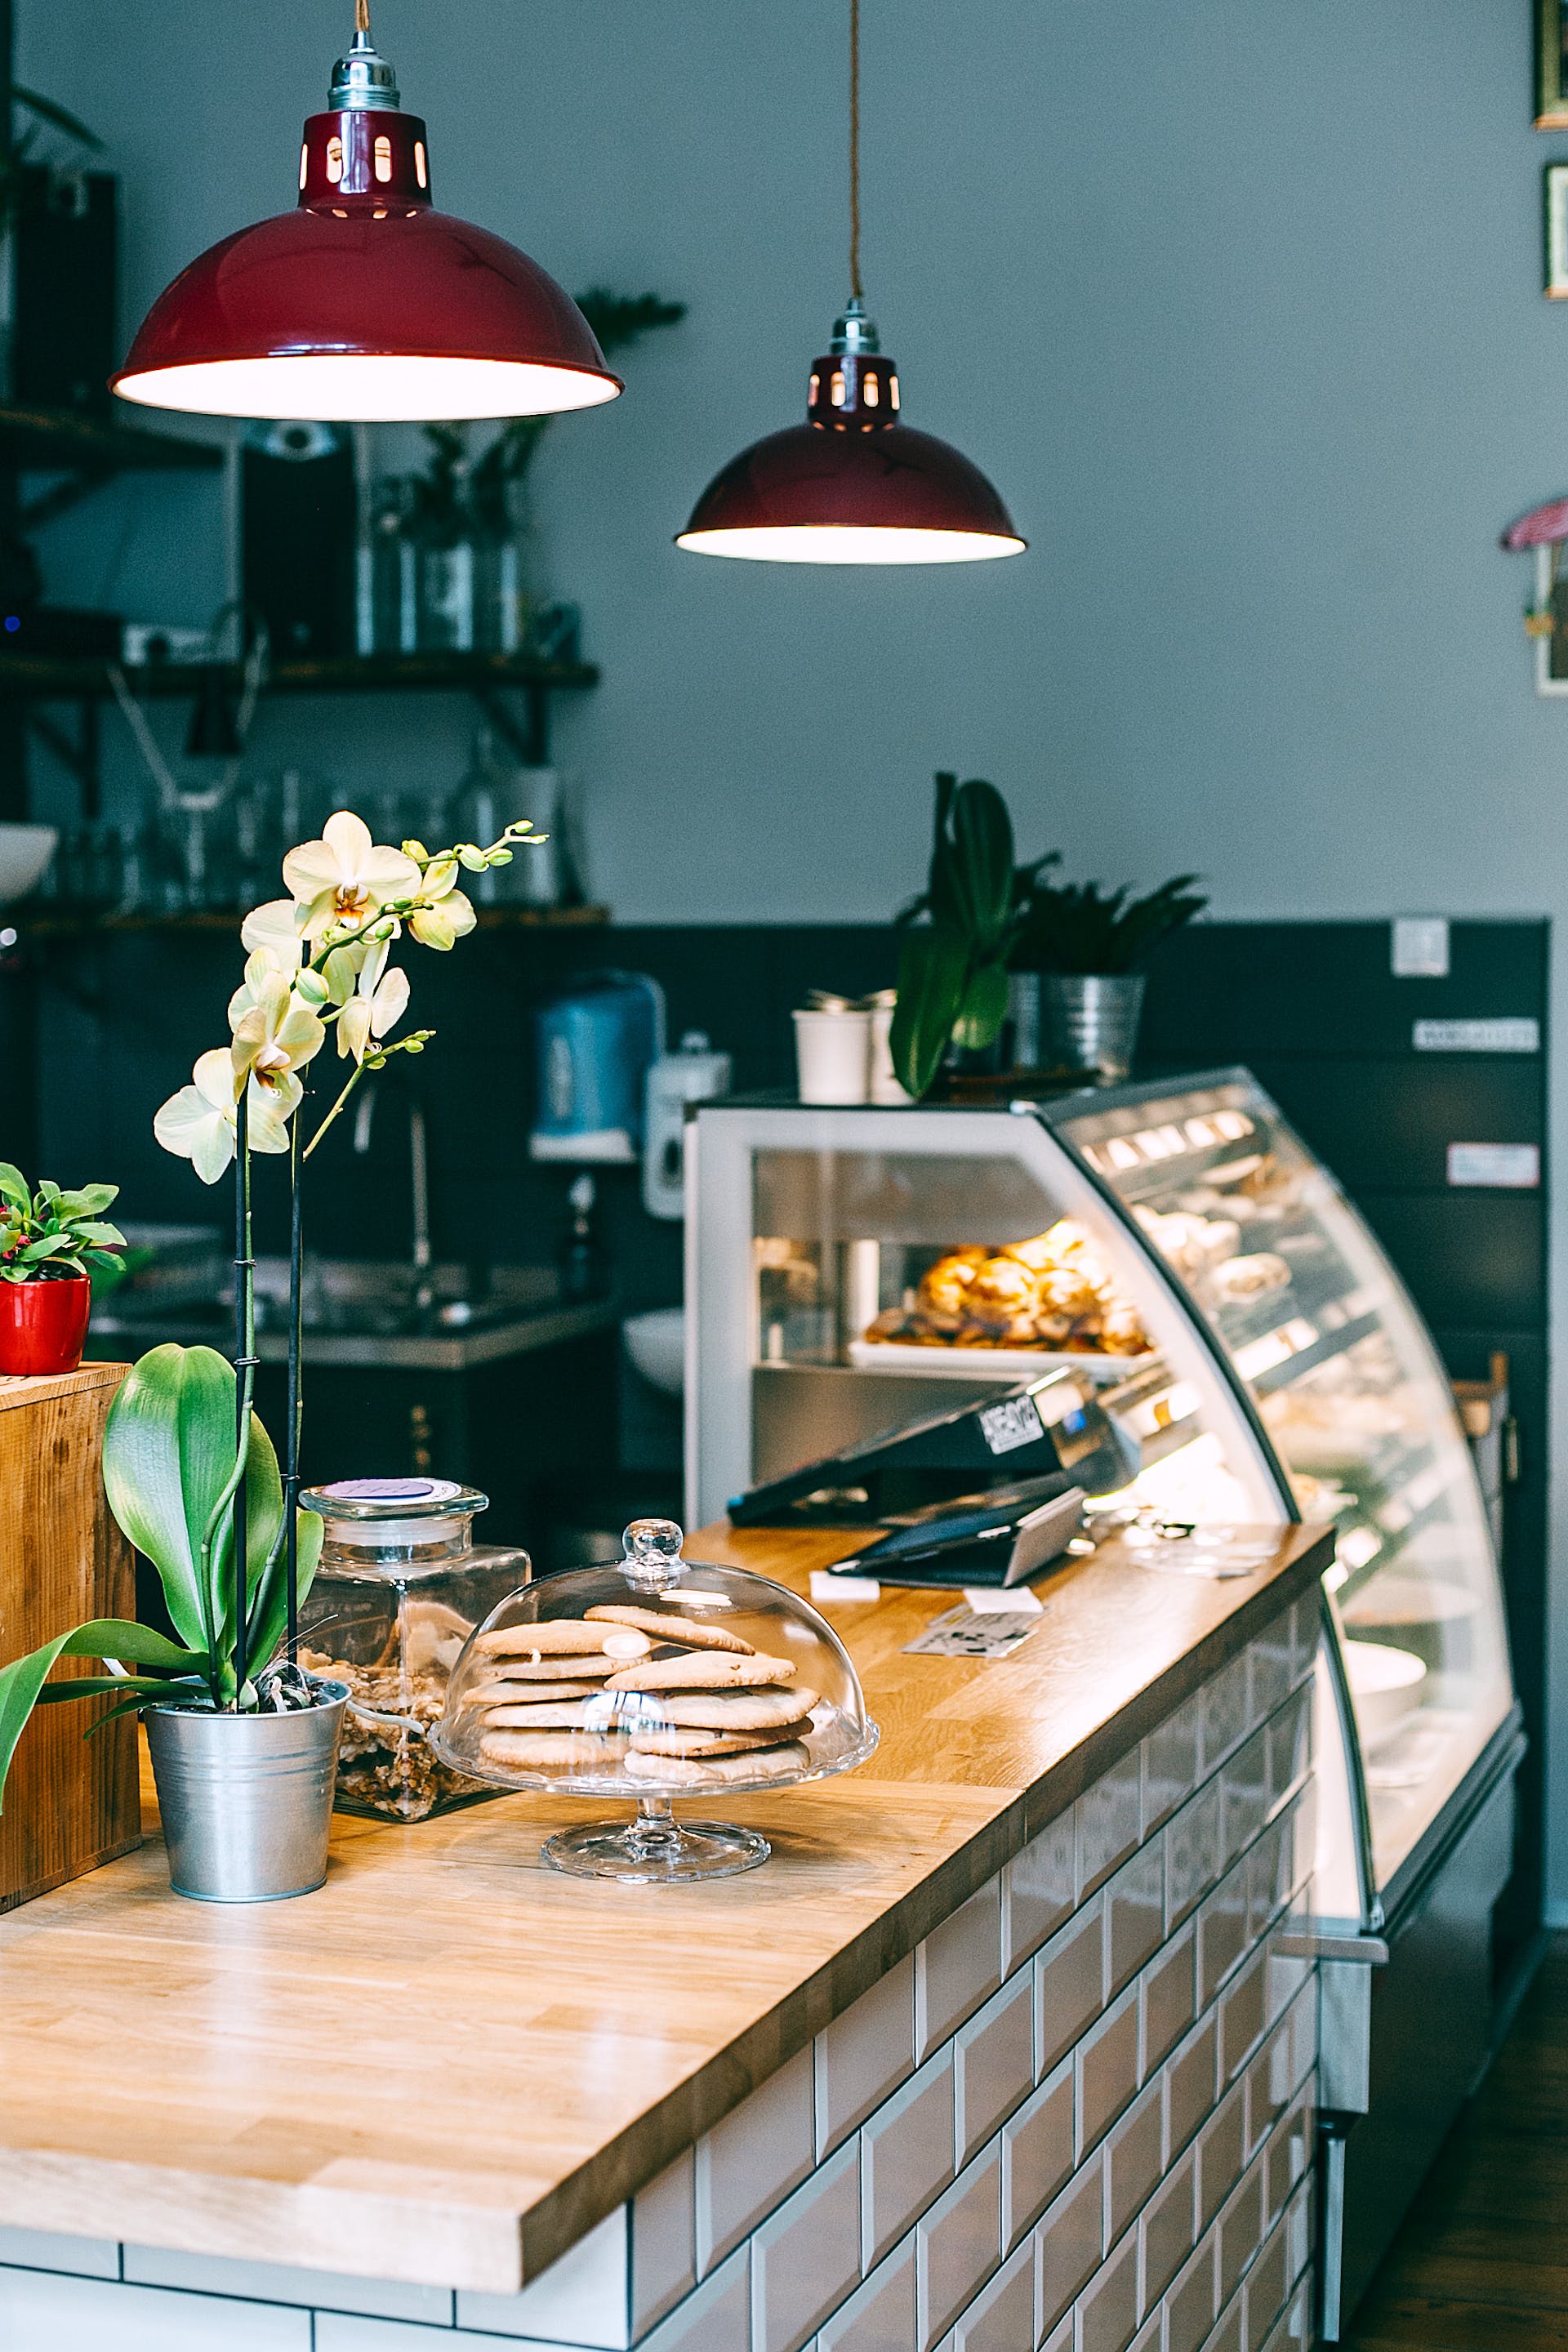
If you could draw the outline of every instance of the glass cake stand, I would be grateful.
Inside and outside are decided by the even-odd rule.
[[[451,1673],[444,1711],[429,1738],[436,1753],[453,1769],[501,1788],[623,1798],[637,1807],[628,1824],[591,1823],[553,1835],[542,1849],[546,1864],[571,1874],[664,1885],[731,1875],[766,1861],[771,1848],[760,1833],[720,1821],[678,1821],[674,1801],[788,1788],[854,1769],[873,1752],[880,1734],[866,1715],[859,1680],[842,1643],[818,1612],[783,1586],[748,1571],[684,1561],[681,1529],[669,1520],[643,1519],[626,1529],[624,1560],[554,1577],[510,1592],[470,1635]]]

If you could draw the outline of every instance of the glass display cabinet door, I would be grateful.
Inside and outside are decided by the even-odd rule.
[[[1235,1071],[1206,1084],[1124,1090],[1101,1108],[1059,1112],[1058,1128],[1181,1283],[1257,1412],[1305,1518],[1334,1521],[1339,1558],[1329,1580],[1363,1764],[1377,1886],[1384,1891],[1509,1714],[1512,1697],[1500,1589],[1485,1509],[1447,1376],[1415,1307],[1368,1227],[1249,1074]]]
[[[1172,1517],[1275,1528],[1285,1517],[1272,1461],[1157,1253],[1149,1252],[1037,1116],[989,1110],[774,1108],[705,1104],[695,1126],[696,1214],[688,1220],[688,1307],[695,1327],[695,1375],[689,1405],[689,1508],[699,1520],[718,1515],[731,1496],[876,1434],[1058,1367],[1095,1386],[1126,1446],[1131,1498]]]

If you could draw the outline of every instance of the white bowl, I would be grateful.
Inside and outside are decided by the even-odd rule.
[[[1424,1662],[1409,1651],[1389,1644],[1352,1638],[1344,1643],[1347,1669],[1357,1722],[1364,1741],[1371,1742],[1389,1733],[1419,1704],[1427,1670]]]
[[[26,897],[39,882],[55,851],[58,836],[56,828],[47,825],[0,823],[0,906]]]
[[[685,1308],[679,1307],[646,1312],[627,1318],[621,1326],[623,1345],[633,1366],[651,1385],[672,1397],[680,1398],[684,1392]]]

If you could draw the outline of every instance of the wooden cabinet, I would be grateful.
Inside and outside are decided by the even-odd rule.
[[[0,1662],[8,1662],[80,1622],[135,1614],[132,1553],[108,1510],[101,1478],[102,1435],[109,1408],[127,1367],[92,1364],[57,1379],[0,1379]],[[89,1707],[39,1708],[21,1737],[0,1818],[0,1914],[134,1847],[141,1842],[135,1725],[131,1717],[86,1740]],[[58,1675],[98,1672],[92,1661],[62,1664]]]

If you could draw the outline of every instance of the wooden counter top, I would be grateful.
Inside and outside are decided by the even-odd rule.
[[[510,2292],[538,2272],[746,2095],[983,1884],[1031,1834],[1227,1658],[1328,1563],[1331,1537],[1294,1528],[1258,1575],[1217,1583],[1147,1573],[1115,1541],[1041,1582],[1042,1630],[1005,1662],[904,1656],[900,1646],[955,1596],[906,1593],[830,1610],[861,1673],[883,1745],[860,1771],[814,1787],[703,1806],[764,1829],[775,1851],[764,1868],[710,1885],[643,1889],[565,1878],[538,1865],[542,1838],[606,1807],[517,1795],[408,1829],[339,1818],[329,1884],[310,1898],[237,1910],[172,1897],[160,1842],[0,1919],[0,2223],[394,2278]],[[759,1568],[804,1591],[812,1569],[848,1553],[853,1537],[720,1528],[692,1538],[689,1556]]]

